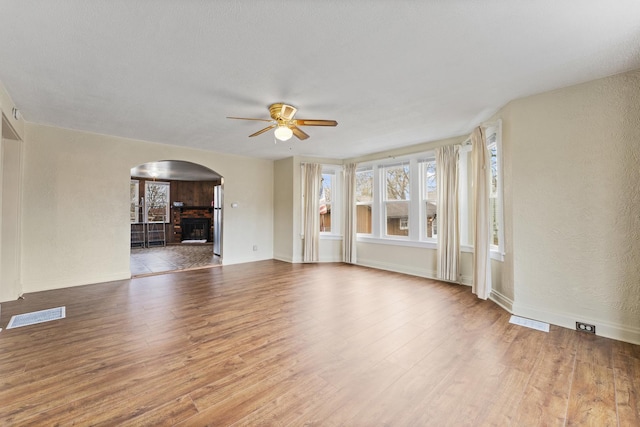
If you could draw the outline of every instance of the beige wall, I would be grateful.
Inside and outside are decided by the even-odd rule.
[[[120,279],[129,277],[129,249],[130,233],[128,220],[130,168],[146,162],[162,160],[182,160],[201,164],[224,176],[224,198],[223,263],[229,264],[273,258],[273,162],[217,153],[56,128],[27,123],[25,130],[23,212],[22,218],[23,240],[22,280],[24,292],[29,292]],[[238,203],[238,207],[231,210],[230,203]],[[259,251],[252,251],[255,244]]]
[[[22,143],[21,141],[1,138],[0,147],[0,164],[2,168],[0,172],[1,203],[0,210],[0,301],[15,300],[22,292],[20,277],[20,265],[21,245],[20,222],[21,207],[20,203]]]
[[[512,276],[515,295],[514,313],[571,328],[579,321],[596,324],[598,334],[640,343],[640,70],[514,101],[503,109],[503,138],[508,166],[506,183],[508,223],[506,241],[512,245],[513,264],[505,264],[505,277]]]
[[[294,229],[293,225],[294,214],[294,157],[282,159],[274,162],[274,258],[284,261],[293,262]]]
[[[21,282],[20,272],[21,256],[21,235],[20,230],[22,170],[22,139],[24,122],[22,118],[15,119],[11,111],[16,107],[0,81],[0,222],[0,302],[17,299],[23,292]]]

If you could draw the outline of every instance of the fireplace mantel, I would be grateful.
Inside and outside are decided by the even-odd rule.
[[[210,212],[212,212],[214,208],[211,206],[188,206],[184,205],[186,206],[172,206],[172,210],[173,208],[179,212],[183,212],[185,210],[207,210]]]

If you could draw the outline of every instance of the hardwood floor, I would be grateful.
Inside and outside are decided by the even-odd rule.
[[[0,332],[0,425],[169,425],[414,426],[555,425],[640,426],[640,347],[552,326],[548,334],[507,323],[510,315],[489,301],[477,300],[468,287],[342,264],[296,265],[275,261],[261,262],[176,273],[25,295],[27,299],[2,304],[0,323],[4,328],[13,314],[66,305],[65,319]]]
[[[130,254],[130,265],[132,276],[140,276],[149,275],[166,272],[216,266],[221,264],[221,260],[219,256],[213,254],[213,244],[178,244],[176,245],[161,246],[148,248],[132,248]]]

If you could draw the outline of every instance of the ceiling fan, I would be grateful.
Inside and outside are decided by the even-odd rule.
[[[289,139],[294,135],[301,140],[309,139],[309,135],[300,129],[299,126],[330,126],[335,127],[338,123],[334,120],[321,120],[299,119],[294,119],[297,109],[293,106],[282,103],[276,103],[269,106],[269,110],[271,119],[248,118],[234,117],[226,117],[230,119],[262,121],[272,123],[268,126],[248,136],[251,137],[257,136],[274,128],[274,135],[278,140],[285,141]]]

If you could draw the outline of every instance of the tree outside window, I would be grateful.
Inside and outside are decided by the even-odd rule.
[[[139,199],[140,201],[139,192],[139,180],[130,180],[130,223],[138,223],[140,220],[140,212]]]
[[[401,164],[384,167],[384,173],[386,188],[385,210],[386,226],[386,235],[391,236],[408,236],[411,223],[409,216],[410,184],[410,168],[409,164]]]
[[[146,212],[146,222],[167,222],[169,215],[169,183],[164,182],[146,181],[145,186]]]

